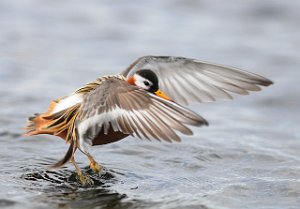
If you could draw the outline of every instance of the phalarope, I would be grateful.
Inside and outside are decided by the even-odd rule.
[[[74,154],[77,148],[87,156],[90,162],[90,167],[94,172],[98,172],[102,169],[89,152],[89,146],[101,145],[118,141],[130,135],[142,138],[169,141],[181,141],[178,132],[187,135],[193,134],[187,125],[194,126],[208,125],[207,121],[199,115],[183,106],[192,103],[212,101],[219,99],[232,99],[231,93],[245,95],[252,91],[258,91],[262,89],[258,86],[269,86],[273,82],[261,76],[234,68],[182,57],[156,56],[145,56],[138,59],[120,74],[101,77],[87,84],[68,96],[52,101],[47,112],[29,117],[26,136],[45,134],[55,135],[64,139],[70,145],[65,157],[51,167],[58,168],[71,160],[75,167],[80,180],[84,183],[86,179],[74,159]]]

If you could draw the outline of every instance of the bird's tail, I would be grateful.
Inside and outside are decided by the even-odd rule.
[[[26,131],[25,136],[29,136],[41,134],[48,134],[58,136],[64,139],[68,142],[71,140],[75,133],[75,121],[78,115],[79,111],[80,104],[76,104],[70,107],[55,113],[52,113],[52,109],[57,103],[57,101],[52,101],[50,106],[47,112],[42,114],[36,114],[33,116],[28,118],[28,122],[25,129]]]
[[[23,135],[28,136],[36,135],[41,134],[59,135],[59,133],[57,132],[52,131],[54,130],[49,129],[49,127],[58,116],[59,114],[57,113],[53,114],[53,111],[59,102],[58,100],[54,100],[56,101],[52,101],[49,107],[47,112],[41,114],[37,113],[32,116],[28,118],[27,125],[25,128],[26,133]],[[65,138],[65,132],[63,135],[63,131],[60,131],[60,136],[63,138]]]
[[[70,143],[69,149],[63,158],[49,168],[52,169],[58,168],[62,166],[68,162],[74,154],[77,148],[77,135],[75,127],[75,121],[78,115],[79,111],[80,104],[76,104],[68,108],[52,114],[51,107],[55,105],[56,101],[53,101],[50,106],[48,112],[41,114],[36,114],[28,119],[27,125],[25,129],[27,132],[23,135],[28,136],[43,134],[48,134],[58,136],[64,139],[68,143]]]

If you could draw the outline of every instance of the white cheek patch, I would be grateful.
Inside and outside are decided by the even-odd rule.
[[[153,84],[152,82],[145,78],[137,74],[134,74],[134,77],[136,86],[140,87],[146,90],[148,90]],[[146,86],[144,83],[144,81],[147,81],[149,84],[149,86]]]

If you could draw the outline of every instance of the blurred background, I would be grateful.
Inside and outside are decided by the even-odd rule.
[[[298,208],[300,204],[300,138],[299,129],[300,109],[299,72],[300,60],[300,1],[260,0],[241,1],[237,0],[183,0],[123,1],[93,0],[88,1],[70,0],[0,0],[0,7],[0,199],[0,208],[88,208],[278,208]],[[137,58],[146,55],[168,55],[188,57],[241,68],[267,77],[274,81],[275,85],[246,97],[236,97],[235,101],[200,104],[191,107],[210,122],[210,127],[194,129],[195,135],[191,137],[182,137],[182,143],[172,144],[142,141],[131,138],[112,144],[93,148],[94,157],[107,168],[102,174],[92,176],[95,184],[89,187],[81,187],[76,180],[73,167],[69,165],[59,171],[46,171],[47,166],[61,158],[68,148],[62,140],[49,136],[23,138],[22,134],[28,115],[46,110],[50,100],[69,94],[78,87],[105,74],[117,74]],[[79,165],[88,173],[87,160],[78,152]]]

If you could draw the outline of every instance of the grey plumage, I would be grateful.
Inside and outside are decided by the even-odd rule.
[[[270,80],[258,75],[232,67],[228,67],[220,65],[182,57],[152,56],[146,56],[138,59],[125,70],[121,73],[127,78],[132,75],[137,71],[141,69],[150,69],[158,76],[160,89],[163,91],[176,102],[180,104],[189,104],[199,102],[207,102],[214,101],[218,99],[232,99],[230,92],[242,95],[249,94],[249,91],[259,91],[261,86],[267,86],[273,84]]]
[[[91,139],[103,129],[106,134],[111,127],[115,131],[120,131],[126,134],[130,134],[135,135],[141,138],[153,139],[169,141],[180,141],[180,138],[174,130],[176,130],[184,134],[191,135],[192,131],[185,125],[191,125],[196,126],[207,125],[207,121],[197,114],[175,103],[163,99],[136,86],[130,85],[127,81],[116,78],[110,78],[103,82],[93,91],[86,95],[81,105],[81,112],[77,120],[79,133],[80,137]]]

